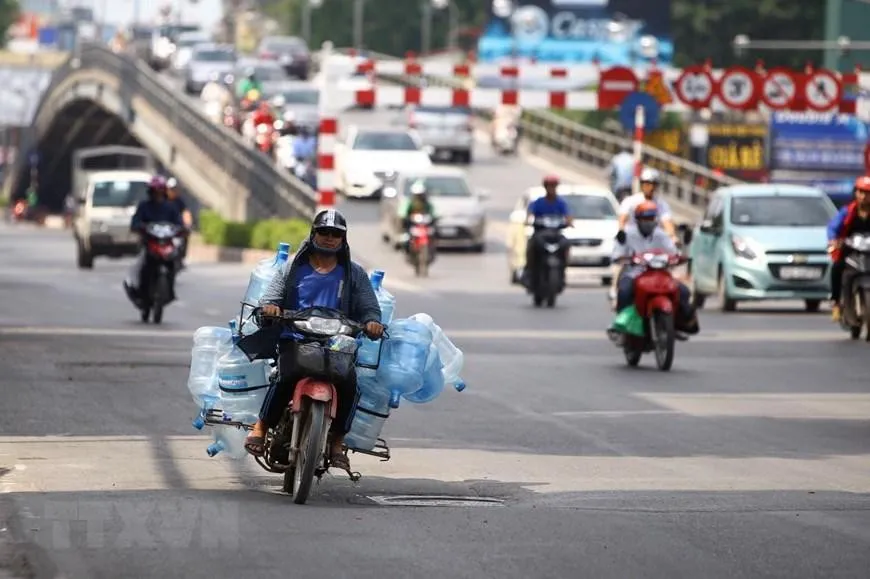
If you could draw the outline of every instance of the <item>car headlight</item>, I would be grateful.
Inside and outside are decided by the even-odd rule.
[[[731,236],[731,243],[734,253],[738,256],[748,260],[753,260],[757,258],[757,252],[752,248],[752,244],[750,240],[742,238],[733,234]]]

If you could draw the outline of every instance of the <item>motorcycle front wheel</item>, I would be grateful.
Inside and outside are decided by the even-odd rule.
[[[316,401],[310,401],[304,427],[300,433],[299,452],[292,469],[288,470],[284,475],[293,477],[293,491],[294,503],[303,504],[307,501],[313,482],[316,470],[323,452],[322,446],[324,439],[323,431],[325,422],[326,406],[324,402]]]
[[[424,245],[416,250],[416,273],[418,277],[428,277],[430,258],[428,245]]]
[[[661,371],[669,371],[672,366],[674,358],[675,342],[675,324],[673,314],[659,311],[654,314],[651,323],[655,324],[654,337],[655,354],[657,366]]]

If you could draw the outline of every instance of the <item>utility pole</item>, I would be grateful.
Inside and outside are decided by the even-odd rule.
[[[363,48],[363,43],[364,39],[363,35],[364,25],[364,6],[365,0],[354,0],[353,36],[354,47],[358,50]]]
[[[433,8],[430,0],[423,0],[422,5],[421,39],[421,54],[428,54],[431,49],[432,19],[433,17]]]

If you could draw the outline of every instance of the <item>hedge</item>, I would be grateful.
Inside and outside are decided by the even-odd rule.
[[[225,220],[215,212],[210,210],[202,210],[199,215],[199,229],[205,244],[227,247],[272,250],[281,242],[290,243],[292,250],[298,248],[301,242],[308,237],[310,229],[310,222],[300,219],[271,219],[244,223]]]

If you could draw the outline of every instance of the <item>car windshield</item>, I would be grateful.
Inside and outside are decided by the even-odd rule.
[[[397,132],[360,132],[355,139],[352,148],[356,150],[400,151],[411,151],[418,150],[418,146],[414,141],[409,134]]]
[[[234,59],[233,53],[228,50],[203,50],[195,52],[194,60],[202,62],[232,62]]]
[[[747,197],[733,197],[731,204],[731,223],[740,226],[806,226],[826,226],[833,216],[831,208],[822,196],[815,197],[805,196],[769,196]]]
[[[277,39],[273,40],[269,40],[264,43],[264,50],[284,53],[291,52],[295,53],[299,52],[303,52],[306,50],[306,46],[303,41],[296,39]]]
[[[283,97],[286,104],[304,104],[315,105],[319,103],[319,91],[313,90],[294,90],[290,91],[284,91],[277,94]]]
[[[184,32],[192,32],[199,31],[201,27],[194,25],[168,25],[160,27],[158,34],[163,37],[166,37],[174,41],[178,35]]]
[[[470,197],[472,193],[464,179],[460,177],[448,176],[432,176],[416,179],[408,179],[405,184],[404,189],[404,195],[409,196],[413,185],[422,181],[426,189],[428,196],[433,198],[440,197]]]
[[[95,184],[92,199],[92,207],[127,207],[135,205],[147,198],[147,183],[142,181],[102,181]]]
[[[611,202],[605,197],[594,195],[571,194],[563,196],[570,209],[571,214],[574,219],[583,220],[616,220],[617,216],[616,212]]]

